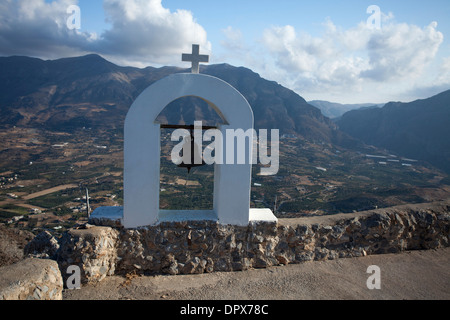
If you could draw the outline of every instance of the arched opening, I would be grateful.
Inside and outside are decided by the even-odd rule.
[[[201,121],[204,129],[217,128],[217,126],[226,123],[222,115],[217,112],[217,108],[203,99],[193,96],[186,96],[173,101],[166,106],[157,117],[155,122],[159,123],[161,127],[160,140],[161,147],[160,158],[160,186],[159,209],[164,210],[213,210],[214,204],[214,165],[205,165],[186,170],[186,168],[178,166],[172,162],[171,153],[173,149],[181,141],[172,141],[172,135],[175,130],[180,129],[187,129],[195,124],[195,122]],[[201,144],[201,151],[205,148],[205,144]]]
[[[132,228],[157,224],[168,221],[217,221],[222,224],[241,225],[248,225],[249,221],[255,220],[254,213],[250,212],[251,162],[242,165],[222,164],[214,164],[214,210],[161,210],[159,205],[160,183],[161,123],[155,122],[162,110],[172,102],[183,97],[193,96],[198,97],[207,102],[221,117],[227,123],[217,126],[222,138],[230,131],[241,130],[245,131],[253,129],[253,112],[247,101],[237,90],[227,83],[217,78],[200,74],[181,74],[172,75],[162,79],[153,84],[141,93],[130,108],[125,121],[124,164],[124,207],[123,220],[125,228]],[[221,156],[225,160],[228,154],[225,147],[227,139],[218,148],[221,152]],[[257,213],[256,220],[260,220],[261,214]]]

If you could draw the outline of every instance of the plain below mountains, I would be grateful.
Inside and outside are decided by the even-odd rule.
[[[69,131],[79,128],[104,128],[122,130],[126,113],[133,102],[144,89],[159,79],[174,73],[186,72],[189,70],[173,67],[152,68],[148,67],[143,69],[117,66],[97,55],[88,55],[80,57],[46,61],[40,59],[25,57],[4,57],[0,59],[0,126],[14,126],[41,127],[53,130]],[[354,143],[354,139],[338,130],[334,122],[322,115],[319,109],[309,104],[299,95],[275,82],[266,80],[250,70],[242,67],[234,67],[227,64],[201,66],[201,73],[217,77],[229,83],[241,92],[249,102],[254,112],[256,129],[280,129],[281,134],[298,134],[311,141],[342,144]],[[214,120],[215,112],[199,99],[184,98],[169,105],[163,113],[160,120],[174,124],[193,124],[194,120]]]
[[[340,129],[350,135],[361,140],[367,144],[386,149],[399,155],[414,159],[426,161],[450,173],[450,89],[430,98],[407,103],[391,102],[380,108],[350,111],[345,114],[337,122]]]

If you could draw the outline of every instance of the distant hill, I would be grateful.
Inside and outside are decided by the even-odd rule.
[[[382,108],[350,111],[343,115],[337,123],[341,130],[369,144],[387,149],[400,155],[420,160],[424,160],[450,173],[450,89],[431,98],[414,101],[409,103],[391,102],[387,104]]]
[[[0,75],[0,125],[6,126],[10,125],[40,127],[59,130],[71,130],[75,128],[107,125],[111,127],[121,127],[127,110],[135,98],[147,85],[178,70],[174,68],[163,68],[159,69],[149,68],[143,69],[120,67],[109,62],[97,55],[89,55],[84,57],[62,59],[49,61],[25,57],[18,57],[0,58],[0,67],[2,71]]]
[[[334,119],[340,117],[345,113],[352,110],[362,109],[369,108],[375,108],[382,107],[384,104],[373,104],[369,103],[361,104],[343,104],[325,101],[319,100],[314,100],[312,101],[308,101],[308,103],[320,109],[323,114],[331,119]]]
[[[134,100],[147,86],[164,77],[174,73],[185,72],[189,70],[173,67],[154,68],[150,67],[142,69],[130,67],[121,67],[109,62],[98,55],[87,56],[49,61],[26,57],[0,57],[0,126],[27,126],[69,131],[81,127],[102,127],[122,129],[126,113]],[[251,70],[242,67],[238,68],[226,64],[201,66],[201,72],[223,79],[238,89],[248,100],[254,111],[256,128],[277,128],[283,133],[299,134],[307,139],[332,143],[355,143],[353,139],[342,133],[330,119],[322,115],[321,111],[308,103],[297,94],[272,81],[265,80]],[[210,110],[194,101],[179,101],[178,107],[171,105],[171,112],[161,115],[163,119],[183,123],[192,121],[193,117],[207,119],[213,116]]]

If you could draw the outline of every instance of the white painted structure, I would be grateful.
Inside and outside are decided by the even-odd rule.
[[[189,62],[193,63],[192,64],[191,73],[199,74],[199,70],[200,62],[205,62],[205,63],[209,62],[209,56],[207,55],[200,55],[199,45],[193,43],[192,48],[192,54],[183,54],[182,57],[182,61]]]
[[[193,96],[203,99],[213,108],[226,124],[218,127],[224,138],[224,144],[226,144],[226,130],[231,129],[235,130],[240,129],[246,131],[253,128],[253,112],[247,101],[237,90],[227,83],[217,78],[205,75],[192,74],[175,74],[167,77],[155,83],[144,91],[135,101],[129,111],[125,124],[124,212],[124,227],[129,228],[151,225],[166,221],[201,220],[216,220],[222,224],[247,225],[253,216],[258,220],[274,220],[273,216],[262,210],[254,210],[252,215],[250,209],[250,192],[251,182],[252,154],[247,154],[246,164],[215,164],[213,210],[209,211],[168,211],[159,209],[160,175],[160,124],[156,122],[158,116],[168,104],[177,99],[188,96]],[[223,148],[223,156],[225,160],[227,149]],[[237,154],[237,144],[235,144],[235,154]],[[253,137],[249,137],[251,142]]]
[[[124,205],[122,222],[125,228],[134,228],[155,225],[162,222],[173,221],[199,221],[210,220],[225,224],[245,226],[251,221],[263,221],[276,222],[277,220],[270,209],[250,209],[252,154],[247,147],[245,164],[230,164],[215,164],[213,206],[213,210],[201,211],[176,211],[160,210],[159,200],[160,196],[160,175],[161,125],[155,120],[165,107],[179,98],[190,96],[201,98],[213,108],[222,119],[223,124],[218,124],[218,130],[222,132],[224,146],[226,145],[227,129],[247,131],[254,128],[254,119],[252,110],[246,99],[231,85],[215,77],[194,73],[187,74],[173,74],[155,83],[146,89],[135,101],[128,112],[125,123],[124,172]],[[235,143],[234,150],[220,147],[216,148],[216,157],[218,149],[222,150],[223,159],[227,159],[227,152],[234,151],[234,157],[237,158],[237,143]],[[184,60],[193,61],[193,72],[204,59],[184,56]],[[98,218],[108,215],[109,208],[104,208],[93,213],[92,218]],[[252,147],[253,133],[248,136],[248,142]],[[115,219],[119,208],[113,208]],[[193,56],[199,52],[194,49]]]

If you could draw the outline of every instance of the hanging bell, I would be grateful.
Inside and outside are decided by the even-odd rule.
[[[199,151],[198,145],[194,142],[193,134],[191,130],[190,135],[185,137],[185,142],[182,149],[181,154],[182,160],[181,164],[178,165],[178,167],[183,168],[187,168],[188,172],[189,174],[191,170],[191,169],[197,167],[205,166],[206,164],[203,159]],[[201,159],[201,163],[196,163],[195,159]],[[185,156],[184,152],[185,150],[191,150]]]

